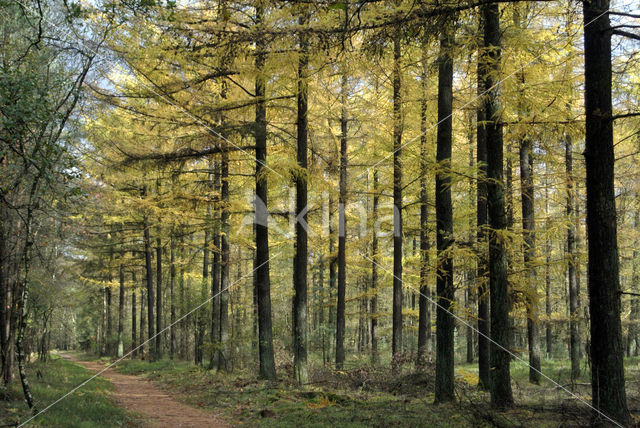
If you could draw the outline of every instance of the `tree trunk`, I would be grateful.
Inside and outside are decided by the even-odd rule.
[[[395,356],[402,351],[402,336],[403,324],[402,310],[403,292],[402,275],[403,263],[402,259],[403,255],[402,247],[403,243],[402,222],[402,168],[401,157],[403,124],[402,113],[401,72],[401,47],[400,32],[397,27],[393,39],[393,56],[394,60],[393,77],[393,148],[394,152],[393,175],[393,201],[394,209],[393,216],[394,220],[393,229],[393,292],[392,315],[392,363]]]
[[[132,272],[132,282],[131,305],[131,337],[132,341],[131,350],[132,350],[131,355],[132,358],[136,357],[138,354],[137,346],[138,348],[137,337],[137,307],[136,284],[136,279],[135,272]]]
[[[105,345],[105,354],[111,356],[113,355],[112,349],[113,347],[113,334],[112,311],[112,291],[110,285],[104,288],[105,293],[106,307],[106,322]],[[111,283],[111,274],[109,274],[109,283]]]
[[[614,161],[611,80],[611,34],[608,11],[610,0],[585,0],[583,4],[585,60],[585,104],[586,122],[585,145],[587,208],[588,252],[589,256],[588,273],[589,302],[591,325],[592,397],[594,407],[622,425],[628,425],[629,419],[625,387],[620,309],[620,294],[614,178]],[[593,415],[603,425],[602,415]]]
[[[124,263],[125,262],[121,261],[119,271],[119,295],[118,316],[117,351],[116,355],[118,358],[122,358],[124,354],[123,334],[124,326],[125,286]],[[124,257],[124,252],[121,256]]]
[[[551,300],[551,274],[550,270],[551,258],[551,252],[552,250],[550,237],[547,236],[545,247],[546,258],[545,263],[545,308],[547,320],[546,325],[546,331],[545,333],[547,358],[552,358],[552,346],[553,342],[551,322],[551,315],[552,311]],[[548,231],[550,225],[549,214],[549,199],[548,164],[545,163],[545,207],[546,227]]]
[[[266,88],[266,77],[263,71],[266,58],[266,46],[263,38],[257,42],[256,69],[255,92],[258,99],[255,115],[256,175],[255,228],[255,239],[256,249],[255,254],[256,296],[257,300],[259,372],[261,378],[273,380],[276,376],[273,342],[270,285],[268,215],[268,185],[266,177],[262,177],[263,169],[266,165],[267,153],[267,129],[265,96]],[[264,10],[262,3],[258,2],[256,9],[256,25],[260,26],[263,20]]]
[[[453,256],[450,248],[453,243],[453,223],[450,174],[452,149],[453,53],[454,36],[452,29],[446,28],[440,39],[440,55],[438,61],[438,105],[437,150],[436,160],[438,164],[435,194],[437,242],[437,278],[436,282],[438,306],[436,312],[436,360],[435,403],[454,401],[454,362],[455,358],[454,339],[455,323],[451,311],[455,302],[455,291],[453,283]]]
[[[504,233],[508,227],[505,210],[503,171],[503,141],[498,76],[500,64],[500,45],[499,4],[482,5],[484,25],[485,69],[483,73],[486,95],[484,102],[487,140],[487,193],[489,224],[489,280],[491,315],[491,337],[494,343],[490,347],[490,369],[491,402],[493,406],[500,408],[513,406],[513,400],[510,379],[510,354],[505,350],[510,348],[509,307],[506,250],[504,240]]]
[[[484,105],[480,104],[476,111],[476,143],[477,183],[476,206],[477,238],[477,277],[478,287],[477,296],[478,318],[477,324],[478,332],[478,366],[479,380],[478,384],[481,389],[486,390],[490,389],[490,349],[489,334],[490,320],[488,286],[488,278],[489,274],[488,263],[487,230],[488,224],[487,191],[487,131],[485,123],[485,112]],[[479,98],[483,96],[486,87],[487,59],[482,50],[479,50],[477,68],[477,92]],[[484,32],[484,22],[481,14],[479,25],[480,32]]]
[[[524,250],[524,265],[527,272],[528,292],[532,295],[537,295],[535,260],[535,225],[533,171],[533,147],[532,140],[526,135],[520,142],[519,156],[520,170],[522,215]],[[529,382],[536,384],[540,384],[540,345],[537,298],[527,298],[526,306],[527,310],[527,330],[529,354]]]
[[[294,375],[299,385],[308,383],[307,360],[307,231],[307,171],[308,95],[307,71],[308,65],[308,43],[305,35],[301,33],[298,59],[297,94],[297,165],[299,169],[295,178],[296,187],[295,226],[296,240],[293,273],[294,290],[293,307],[293,336],[294,358]],[[306,22],[306,17],[302,15],[299,19],[299,25],[304,26]]]
[[[431,314],[429,301],[431,292],[428,280],[429,258],[429,252],[430,246],[428,228],[428,195],[427,186],[428,164],[427,133],[427,104],[428,94],[427,90],[428,60],[425,43],[423,47],[422,58],[420,120],[420,150],[421,156],[420,175],[420,285],[418,331],[417,358],[416,365],[421,366],[425,363],[426,355],[430,349],[431,333]]]
[[[378,239],[376,227],[378,217],[379,195],[379,182],[378,171],[374,168],[373,175],[373,194],[372,217],[372,221],[374,225],[373,231],[371,253],[371,290],[370,305],[371,319],[370,323],[371,337],[371,362],[376,365],[379,361],[378,349],[377,322],[378,278]]]
[[[220,343],[217,363],[219,371],[228,371],[228,364],[229,350],[231,345],[229,342],[229,321],[228,317],[229,295],[229,265],[230,255],[228,238],[230,229],[229,222],[229,181],[228,177],[229,161],[228,151],[226,149],[222,152],[221,169],[221,218],[222,232],[220,237],[221,243],[221,260],[220,303],[219,321]]]
[[[153,361],[156,359],[154,340],[155,339],[154,324],[154,306],[155,302],[154,295],[154,290],[152,264],[152,257],[150,243],[149,223],[146,215],[144,218],[144,231],[143,235],[144,241],[145,265],[146,273],[147,299],[147,304],[148,340],[152,342],[149,345],[149,359]],[[146,193],[146,188],[144,192]]]
[[[346,281],[346,216],[345,211],[347,195],[347,166],[348,162],[347,155],[347,135],[348,129],[346,104],[347,96],[347,84],[348,84],[346,71],[343,70],[341,85],[341,117],[340,122],[341,126],[339,180],[339,196],[338,245],[338,270],[336,332],[336,369],[342,369],[345,359],[345,352],[344,339],[345,335]]]
[[[162,304],[162,248],[160,234],[160,227],[158,227],[158,236],[156,240],[156,329],[157,335],[155,341],[155,359],[161,359],[162,357]]]
[[[176,319],[175,294],[175,281],[176,277],[175,258],[175,230],[172,229],[170,241],[170,317],[170,328],[169,351],[169,358],[174,360],[176,343],[176,325],[175,327]]]
[[[569,284],[570,337],[570,347],[571,375],[572,383],[576,381],[580,374],[580,343],[579,332],[578,285],[576,269],[575,236],[576,231],[574,213],[574,196],[572,150],[572,141],[570,135],[565,135],[565,163],[567,184],[566,207],[566,212],[568,220],[567,233],[568,280]]]

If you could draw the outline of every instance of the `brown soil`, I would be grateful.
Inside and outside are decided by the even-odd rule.
[[[121,374],[112,369],[108,369],[100,375],[111,382],[114,386],[113,397],[117,404],[127,410],[143,415],[145,419],[141,426],[150,427],[167,427],[220,428],[229,426],[219,415],[181,403],[159,387],[154,382],[143,379],[141,377]],[[69,355],[60,355],[65,358],[75,362],[94,372],[98,372],[104,369],[105,365],[99,362],[81,361]]]

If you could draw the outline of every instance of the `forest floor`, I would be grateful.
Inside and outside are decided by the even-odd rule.
[[[139,426],[141,422],[139,416],[127,411],[113,402],[110,392],[114,389],[110,382],[99,377],[86,384],[78,390],[28,422],[27,426],[57,427],[104,428],[119,426]],[[47,362],[35,361],[27,365],[27,374],[38,410],[42,410],[91,377],[92,373],[83,367],[52,354]],[[0,426],[16,426],[27,421],[31,415],[23,396],[20,380],[16,378],[10,385],[7,396],[0,400]]]
[[[120,373],[111,368],[104,370],[106,366],[104,361],[92,361],[80,360],[70,353],[66,353],[61,356],[77,363],[95,373],[103,371],[99,374],[114,385],[112,396],[117,404],[127,410],[141,414],[144,418],[143,426],[156,427],[181,427],[204,428],[221,428],[229,426],[218,415],[186,404],[177,400],[168,391],[163,390],[154,383],[139,376],[128,375]]]
[[[291,378],[282,376],[276,381],[263,381],[241,370],[231,374],[218,373],[194,366],[191,362],[164,360],[153,362],[134,360],[119,361],[116,370],[122,374],[137,375],[158,382],[163,389],[185,403],[218,412],[236,425],[274,427],[384,427],[388,426],[489,427],[581,427],[590,425],[591,409],[580,400],[591,403],[590,387],[586,376],[577,381],[571,394],[562,388],[570,389],[568,362],[563,360],[545,360],[543,370],[554,382],[545,379],[538,385],[529,384],[527,367],[514,363],[512,370],[514,398],[517,405],[512,409],[498,412],[489,408],[489,394],[477,389],[477,367],[473,365],[456,365],[456,391],[458,402],[444,405],[433,405],[433,366],[417,373],[412,367],[395,373],[385,367],[361,366],[350,370],[336,371],[320,366],[312,367],[309,385],[300,388]],[[636,422],[640,403],[638,384],[640,380],[640,359],[627,359],[629,404]],[[287,367],[281,367],[279,373],[287,373]]]
[[[363,366],[338,372],[321,366],[312,366],[309,384],[301,387],[283,374],[288,372],[287,367],[279,367],[280,378],[276,381],[260,380],[242,369],[230,374],[218,373],[194,366],[191,362],[164,360],[153,362],[124,359],[34,420],[36,425],[60,427],[141,426],[164,426],[219,427],[231,425],[274,427],[380,427],[384,426],[493,427],[581,427],[590,425],[591,411],[580,399],[590,403],[590,387],[586,375],[573,386],[573,396],[558,385],[570,389],[568,361],[562,360],[544,360],[542,369],[554,382],[544,379],[539,386],[528,383],[528,370],[521,363],[511,365],[515,405],[513,409],[498,412],[490,408],[488,393],[477,389],[477,367],[473,365],[456,365],[456,403],[433,406],[433,366],[419,372],[408,367],[395,373],[386,367]],[[54,355],[48,363],[33,362],[29,369],[34,392],[42,408],[91,376],[91,372],[101,371],[109,360],[73,353],[67,355],[78,363],[73,363]],[[640,407],[640,358],[625,359],[629,406],[637,423]],[[25,420],[29,413],[19,397],[20,389],[19,382],[14,382],[13,401],[0,401],[0,420],[2,426]],[[35,376],[39,369],[43,378]]]

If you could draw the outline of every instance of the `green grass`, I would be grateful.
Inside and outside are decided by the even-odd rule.
[[[101,378],[96,378],[59,402],[30,422],[28,426],[65,427],[100,427],[133,426],[137,425],[138,421],[134,415],[125,411],[112,402],[107,392],[113,387],[109,382]],[[50,361],[44,363],[36,361],[28,365],[28,377],[36,403],[37,408],[41,410],[93,375],[93,373],[56,355],[52,355]],[[0,425],[4,426],[27,420],[31,414],[24,400],[19,378],[12,382],[9,392],[10,399],[5,401],[0,400]],[[39,372],[43,377],[35,376]]]
[[[151,362],[132,360],[126,360],[118,363],[117,370],[126,374],[141,375],[160,383],[177,398],[189,404],[219,412],[235,425],[271,427],[353,427],[420,426],[454,427],[467,426],[474,420],[476,426],[487,426],[476,420],[470,412],[456,404],[433,407],[433,394],[426,390],[418,396],[359,390],[316,384],[302,389],[286,378],[271,382],[260,380],[246,373],[220,374],[199,368],[188,362],[177,362],[166,360]]]

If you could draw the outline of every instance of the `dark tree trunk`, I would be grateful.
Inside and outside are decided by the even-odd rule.
[[[256,173],[255,229],[255,242],[256,246],[255,259],[255,289],[257,308],[258,340],[258,346],[260,377],[271,380],[276,376],[273,342],[270,285],[268,218],[268,186],[266,177],[262,177],[263,169],[266,165],[267,153],[267,129],[265,96],[266,86],[266,77],[263,71],[266,58],[266,46],[262,38],[257,44],[256,66],[257,72],[255,83],[255,92],[258,99],[255,115]],[[264,11],[261,1],[256,8],[256,26],[262,25]]]
[[[347,92],[347,76],[345,71],[343,71],[341,86],[341,118],[340,122],[341,126],[339,180],[339,195],[338,244],[338,261],[337,307],[336,326],[336,369],[342,369],[345,359],[345,352],[344,339],[345,335],[346,279],[346,216],[345,211],[347,195],[347,165],[348,161],[347,156],[347,112],[346,108]]]
[[[204,358],[204,338],[206,325],[205,320],[206,311],[203,309],[196,311],[196,327],[194,349],[194,364],[202,367]],[[207,219],[203,245],[203,254],[202,277],[200,298],[203,302],[206,298],[208,285],[210,242],[209,225],[211,221],[211,211],[209,206],[207,211]],[[209,176],[209,180],[211,180],[211,176]]]
[[[176,339],[176,328],[175,324],[176,322],[175,287],[176,272],[175,261],[175,232],[172,228],[172,232],[170,240],[170,285],[169,283],[170,291],[170,327],[169,350],[169,356],[171,360],[175,357]]]
[[[580,374],[580,349],[579,326],[578,292],[578,285],[576,269],[576,256],[575,251],[576,231],[574,213],[574,196],[572,146],[572,141],[570,135],[565,135],[565,164],[567,184],[566,207],[566,212],[568,220],[567,231],[568,280],[569,284],[570,337],[571,378],[574,383]]]
[[[228,150],[222,151],[221,170],[221,220],[222,232],[220,237],[221,243],[221,258],[220,305],[219,320],[220,342],[218,357],[218,371],[228,371],[229,367],[228,365],[229,351],[231,345],[229,342],[229,321],[228,317],[229,295],[229,267],[230,254],[228,238],[230,229],[229,222],[229,186],[228,175],[229,161]]]
[[[622,336],[620,315],[621,311],[617,238],[617,227],[614,186],[614,161],[611,80],[611,32],[608,12],[610,4],[609,0],[585,0],[583,4],[585,60],[585,104],[586,122],[585,145],[587,208],[588,252],[589,256],[588,275],[589,302],[591,326],[592,398],[594,407],[623,426],[629,423],[624,374]],[[602,415],[593,415],[603,423]]]
[[[430,288],[428,281],[429,253],[430,247],[428,225],[428,196],[427,185],[428,165],[427,132],[427,104],[428,94],[427,90],[428,60],[426,46],[424,46],[421,60],[422,64],[421,85],[420,124],[420,151],[421,155],[420,174],[420,283],[418,331],[417,358],[416,363],[418,367],[425,363],[426,356],[430,349],[431,333]]]
[[[487,195],[489,222],[489,281],[491,314],[490,329],[493,342],[490,348],[490,361],[491,365],[490,376],[491,401],[492,405],[499,408],[513,406],[513,400],[510,379],[510,355],[507,351],[510,346],[509,298],[508,293],[507,266],[506,251],[503,234],[507,227],[507,220],[505,211],[503,169],[503,142],[498,75],[500,63],[501,37],[499,21],[499,5],[495,3],[482,6],[484,25],[485,70],[482,71],[486,94],[484,102],[487,140]]]
[[[551,322],[551,315],[552,311],[551,300],[551,274],[550,270],[551,256],[551,250],[552,250],[550,237],[547,237],[545,244],[545,251],[546,255],[545,264],[545,310],[547,319],[545,337],[547,358],[552,358],[552,350],[553,340]],[[549,198],[548,165],[545,163],[545,206],[546,228],[549,229],[550,222],[549,219]]]
[[[154,340],[155,333],[154,330],[154,306],[155,302],[154,295],[153,272],[152,267],[152,258],[150,242],[149,224],[146,215],[144,218],[144,229],[143,233],[144,239],[145,267],[146,271],[147,303],[148,340],[152,342],[149,345],[149,360],[155,360],[156,358]]]
[[[140,342],[139,355],[143,360],[145,357],[145,336],[144,331],[147,326],[146,315],[146,295],[144,287],[141,289],[140,308],[140,319],[139,330]]]
[[[489,274],[488,263],[487,230],[488,224],[487,191],[487,132],[485,124],[485,113],[484,106],[480,105],[476,112],[476,158],[478,179],[477,180],[476,209],[478,259],[477,264],[477,277],[478,287],[477,296],[478,318],[477,324],[478,332],[478,356],[479,388],[486,390],[490,389],[490,349],[489,334],[490,320],[488,286],[488,278]],[[477,68],[477,91],[479,97],[483,96],[486,84],[487,63],[485,55],[479,49]],[[485,30],[482,16],[480,16],[479,29],[481,33]]]
[[[106,322],[105,345],[105,354],[111,356],[113,355],[112,349],[113,347],[113,334],[112,311],[112,291],[110,286],[104,288],[106,305]],[[111,283],[112,278],[110,273],[109,276],[109,283]]]
[[[453,283],[453,258],[450,247],[453,243],[453,224],[450,171],[451,167],[452,141],[453,62],[452,53],[454,38],[453,31],[447,27],[441,36],[438,72],[438,105],[437,150],[436,160],[438,164],[438,172],[436,176],[435,202],[436,208],[437,252],[437,278],[436,282],[438,306],[436,313],[436,360],[435,403],[454,401],[454,362],[455,358],[454,339],[454,331],[455,323],[451,311],[455,302],[455,291]]]
[[[131,348],[132,350],[131,354],[132,358],[137,356],[138,352],[137,347],[138,347],[137,338],[137,298],[135,289],[136,285],[136,279],[134,271],[132,274],[132,281],[131,306],[131,332],[132,344]]]
[[[307,115],[308,105],[308,85],[307,81],[308,65],[308,43],[305,35],[301,34],[300,39],[298,62],[297,99],[297,163],[299,170],[295,178],[296,188],[295,227],[296,239],[293,274],[294,289],[293,310],[294,375],[299,384],[304,384],[308,382],[307,361],[307,229],[307,143],[308,121]],[[299,20],[300,25],[304,25],[307,17],[301,16]]]
[[[403,255],[402,246],[403,242],[402,223],[402,169],[401,156],[403,124],[402,117],[401,68],[401,49],[400,32],[397,28],[393,40],[393,56],[394,60],[393,79],[393,148],[394,152],[393,175],[393,201],[394,209],[393,216],[394,220],[393,229],[393,286],[392,321],[392,358],[402,351],[402,336],[403,324],[402,310],[403,292],[402,275],[403,263],[402,259]]]
[[[162,298],[162,246],[160,237],[156,238],[156,329],[157,335],[155,341],[155,359],[159,359],[162,358]],[[158,227],[158,234],[160,235],[160,227]]]
[[[377,323],[378,277],[378,238],[375,225],[373,231],[371,253],[372,264],[371,265],[371,290],[370,305],[371,319],[370,323],[371,337],[371,360],[373,364],[379,363],[378,346]],[[379,182],[378,171],[374,168],[373,175],[373,194],[372,219],[373,225],[377,224],[378,217],[379,195]]]
[[[119,271],[119,295],[118,316],[117,351],[116,356],[120,359],[124,354],[123,334],[124,328],[125,285],[124,264],[121,260]],[[124,257],[124,252],[121,256]]]
[[[524,265],[527,270],[529,293],[537,295],[535,261],[535,225],[534,202],[533,169],[533,147],[532,140],[526,136],[520,143],[519,156],[520,170],[522,215],[524,250]],[[529,382],[536,384],[540,384],[540,344],[537,299],[528,298],[526,303],[527,311],[527,330],[529,354]]]
[[[332,309],[334,305],[334,297],[336,293],[337,275],[337,257],[335,253],[335,237],[334,214],[334,200],[330,193],[329,198],[329,251],[330,255],[329,266],[329,299],[330,308],[328,312],[329,314],[329,324],[331,332],[335,333],[336,329],[336,323],[335,316],[337,312]]]
[[[467,267],[465,274],[466,285],[465,290],[465,305],[468,316],[466,321],[467,323],[465,337],[466,335],[466,362],[471,365],[474,360],[475,336],[475,332],[473,328],[473,321],[474,319],[473,312],[475,304],[475,294],[476,288],[475,267],[473,264]],[[468,124],[467,137],[469,144],[469,167],[472,171],[475,165],[474,158],[473,137],[474,131],[473,112],[469,112],[468,117]],[[469,188],[471,203],[475,200],[474,189],[476,181],[472,175],[469,179]],[[473,233],[474,221],[473,217],[469,217],[469,234],[468,238],[469,242],[473,242],[474,238]]]

